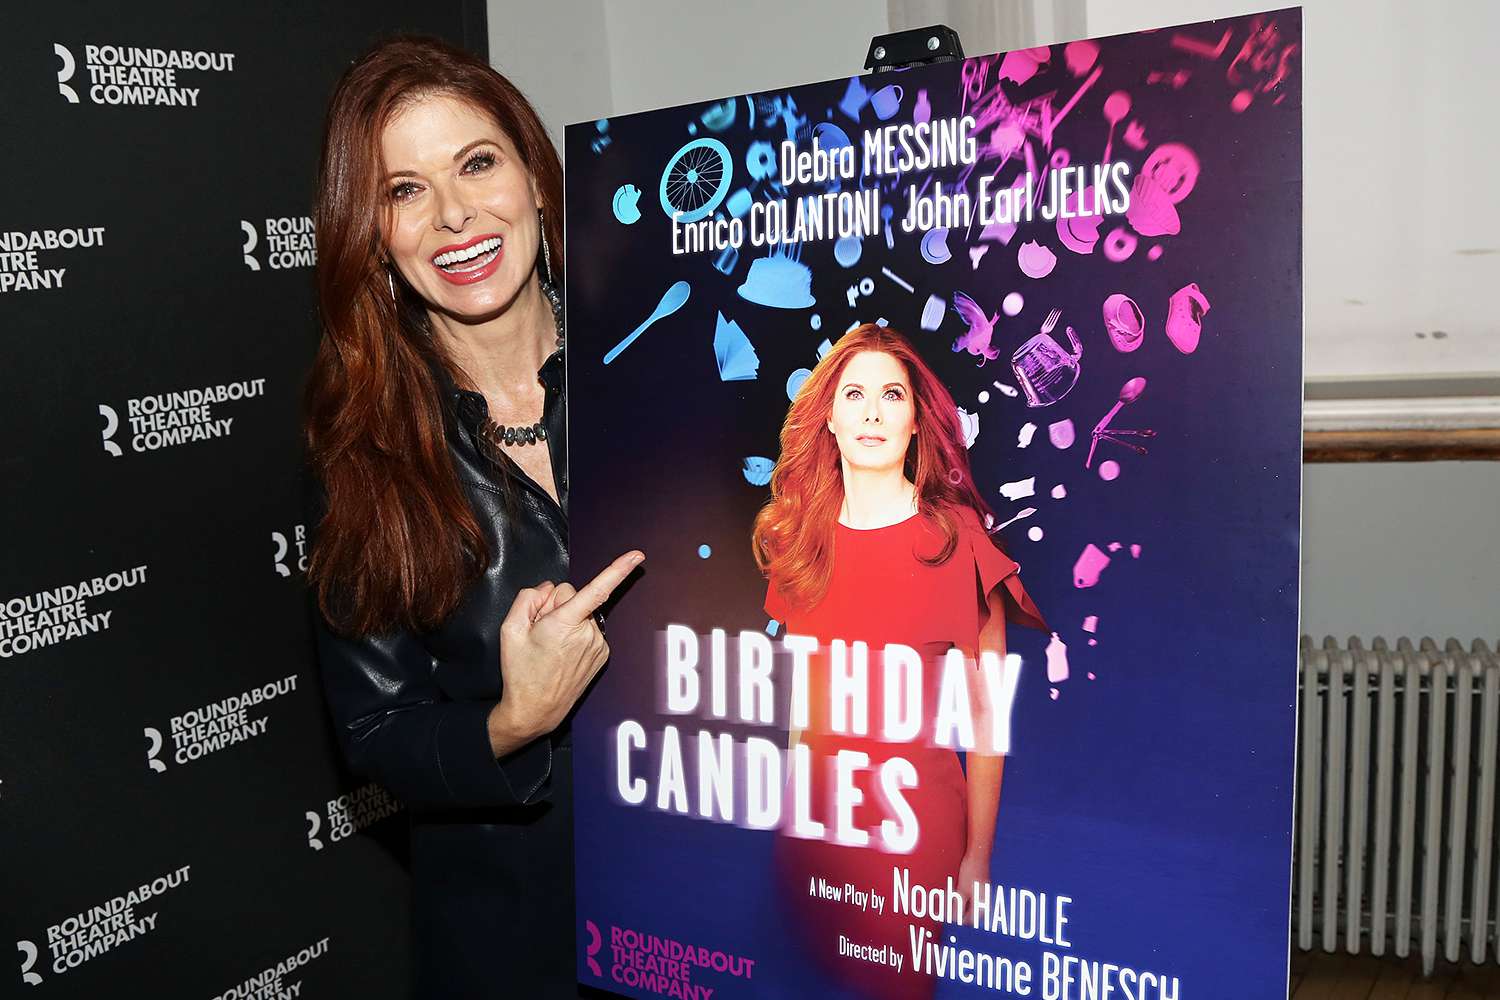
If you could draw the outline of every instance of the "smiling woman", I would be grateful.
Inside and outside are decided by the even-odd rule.
[[[344,73],[328,111],[315,215],[318,293],[323,334],[307,389],[304,433],[315,482],[308,577],[316,598],[315,626],[322,681],[341,747],[354,770],[382,784],[405,804],[411,820],[415,996],[572,996],[574,991],[570,711],[608,655],[596,610],[645,556],[629,551],[577,591],[567,581],[565,393],[561,304],[561,167],[534,109],[507,80],[477,58],[433,39],[395,38],[376,47]]]

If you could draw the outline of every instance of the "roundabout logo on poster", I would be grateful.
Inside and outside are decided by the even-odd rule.
[[[240,226],[243,238],[241,249],[243,262],[249,270],[260,271],[263,253],[265,262],[273,270],[313,267],[316,263],[316,250],[313,224],[310,216],[265,218],[261,228],[249,221],[241,219]]]
[[[109,105],[198,107],[201,92],[202,74],[233,72],[235,53],[109,44],[66,45],[54,42],[52,50],[61,63],[56,75],[58,93],[69,103],[80,104],[84,95],[92,104]],[[81,66],[75,54],[80,51],[84,54]]]
[[[753,981],[756,960],[721,949],[613,925],[609,927],[607,940],[593,920],[585,920],[585,963],[594,977],[653,994],[690,1000],[710,1000],[719,988],[702,980],[728,979]],[[608,960],[607,974],[599,961],[601,957]]]
[[[104,244],[105,227],[77,227],[72,228],[37,230],[14,230],[0,232],[0,294],[62,288],[68,268],[56,266],[56,252],[98,248]]]
[[[213,405],[264,397],[265,378],[255,378],[203,387],[142,396],[128,400],[125,407],[125,424],[121,421],[119,411],[109,404],[99,403],[98,411],[103,420],[102,447],[110,456],[119,457],[124,454],[118,435],[133,452],[147,452],[202,440],[226,437],[231,433],[236,417],[217,417],[213,410]],[[128,438],[120,432],[128,429]]]

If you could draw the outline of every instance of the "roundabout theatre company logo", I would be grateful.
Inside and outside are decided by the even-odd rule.
[[[263,227],[259,229],[249,221],[241,220],[240,225],[243,238],[241,249],[245,266],[254,271],[261,271],[261,252],[265,252],[265,261],[273,270],[311,267],[316,264],[316,251],[312,220],[308,215],[276,218],[265,218]]]
[[[583,948],[588,970],[593,976],[645,992],[688,1000],[712,1000],[721,984],[727,980],[753,981],[756,960],[699,944],[612,925],[606,937],[592,920],[585,920]],[[609,965],[607,972],[601,963],[601,959]]]
[[[81,47],[84,56],[81,74],[75,54],[80,48],[54,42],[53,49],[61,64],[57,72],[57,90],[71,104],[81,103],[81,94],[94,104],[117,106],[124,105],[198,107],[204,74],[233,72],[235,53],[131,46],[86,44]]]
[[[74,258],[74,251],[101,247],[104,243],[105,227],[77,227],[60,229],[0,231],[0,294],[62,288],[69,267],[56,265]]]
[[[128,400],[125,409],[128,434],[119,436],[133,452],[146,452],[212,438],[226,437],[231,433],[236,416],[220,417],[215,415],[214,406],[264,396],[265,378],[256,378],[233,382],[149,395]],[[118,410],[107,404],[99,404],[98,411],[103,420],[102,447],[110,456],[119,457],[123,454],[122,444],[115,438],[123,428]]]

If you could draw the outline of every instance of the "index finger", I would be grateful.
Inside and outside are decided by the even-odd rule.
[[[610,596],[614,590],[645,558],[644,552],[633,550],[617,558],[572,597],[554,608],[552,613],[560,615],[569,624],[580,624],[596,611]]]

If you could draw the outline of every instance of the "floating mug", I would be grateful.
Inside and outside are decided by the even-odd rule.
[[[882,121],[888,120],[898,112],[905,91],[900,85],[891,84],[877,91],[872,95],[870,103],[877,117]]]

